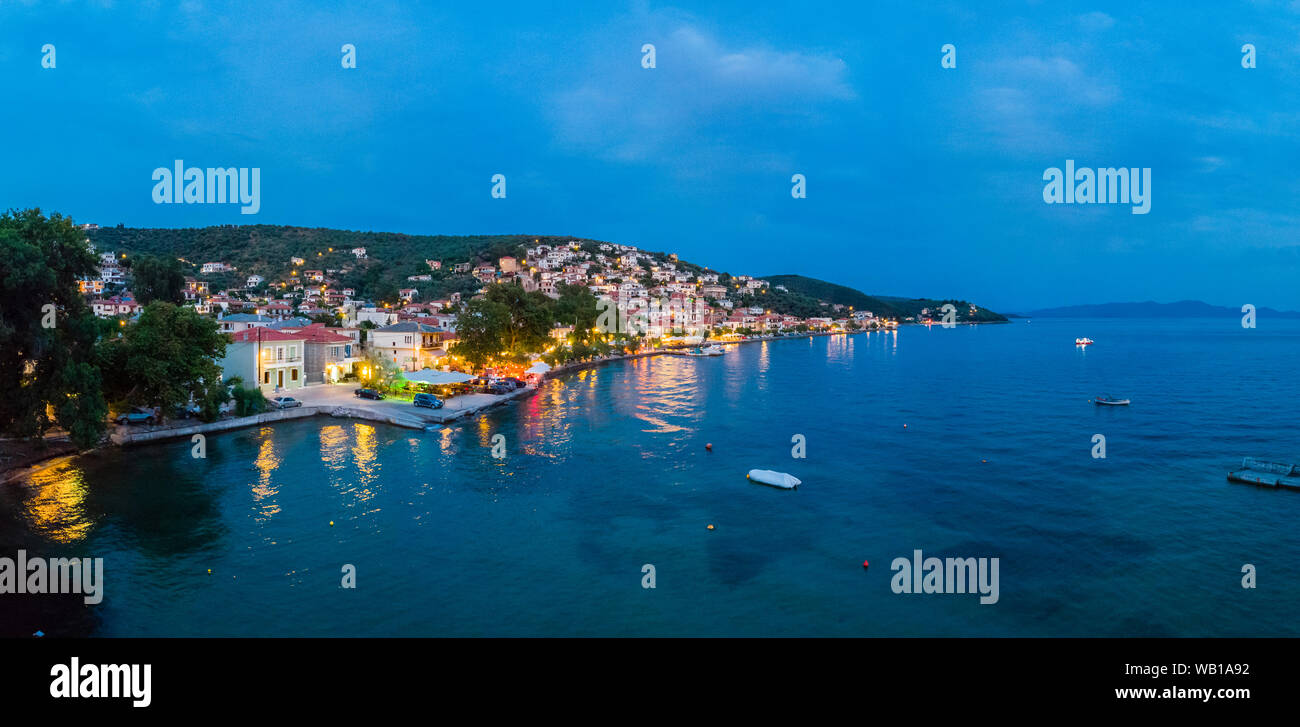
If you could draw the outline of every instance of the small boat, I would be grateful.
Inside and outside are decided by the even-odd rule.
[[[710,354],[705,353],[702,348],[697,347],[692,349],[691,349],[684,352],[684,355],[696,357],[702,357]]]
[[[726,351],[722,346],[714,344],[704,348],[702,352],[706,355],[711,356],[725,355]]]
[[[1130,404],[1130,400],[1126,398],[1122,399],[1106,395],[1095,397],[1094,403],[1098,405],[1113,406],[1126,406]]]
[[[1078,346],[1085,346],[1093,344],[1094,342],[1092,339],[1086,337],[1082,338],[1076,338],[1074,343]]]
[[[801,484],[800,480],[789,474],[775,471],[754,469],[749,471],[746,478],[752,481],[780,488],[789,489],[797,488]]]
[[[1242,469],[1231,471],[1227,476],[1228,481],[1271,487],[1277,487],[1300,490],[1300,466],[1282,463],[1269,462],[1247,457],[1242,459]]]

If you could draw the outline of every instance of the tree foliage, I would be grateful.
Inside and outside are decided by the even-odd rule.
[[[225,355],[227,339],[213,319],[202,317],[191,308],[155,301],[144,308],[137,322],[125,328],[122,336],[104,341],[101,347],[101,359],[106,373],[105,392],[112,400],[121,399],[132,405],[161,406],[164,411],[212,398],[211,387],[221,387],[221,369],[217,362]]]
[[[58,213],[45,217],[38,208],[0,214],[0,327],[0,430],[13,436],[40,437],[55,425],[67,430],[74,445],[84,448],[95,445],[103,436],[107,408],[100,390],[100,373],[94,362],[98,323],[78,290],[77,279],[95,275],[97,262],[80,230]]]
[[[179,304],[184,302],[185,279],[185,271],[179,260],[173,257],[163,257],[151,255],[141,255],[130,260],[130,267],[132,274],[132,292],[139,303],[146,305],[154,301],[160,301]]]

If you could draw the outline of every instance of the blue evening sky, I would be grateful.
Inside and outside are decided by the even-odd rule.
[[[566,3],[208,2],[0,2],[0,123],[5,143],[0,205],[60,211],[84,222],[166,227],[264,223],[433,234],[522,233],[583,236],[662,250],[735,274],[803,273],[880,294],[964,297],[1005,312],[1090,301],[1202,299],[1215,304],[1300,308],[1300,180],[1300,2],[824,2]],[[243,216],[236,205],[154,205],[151,172],[177,159],[199,167],[261,167],[261,212]],[[1069,158],[1082,167],[1151,167],[1153,190],[1150,214],[1134,216],[1127,205],[1046,205],[1042,173]],[[490,198],[490,177],[507,176],[507,199]],[[790,177],[807,176],[807,199],[792,199]],[[957,46],[957,68],[940,68],[943,44]],[[340,47],[357,47],[357,69],[342,69]],[[1244,43],[1257,46],[1257,69],[1241,68]],[[641,68],[644,43],[656,44],[657,68]],[[41,68],[41,47],[55,45],[56,69]]]

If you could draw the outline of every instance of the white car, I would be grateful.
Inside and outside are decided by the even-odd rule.
[[[281,396],[279,397],[275,397],[269,400],[270,406],[277,409],[283,409],[302,406],[302,402],[291,397]]]

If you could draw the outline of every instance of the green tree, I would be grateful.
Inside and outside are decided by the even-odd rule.
[[[155,301],[144,308],[137,322],[127,327],[121,337],[104,341],[101,347],[101,357],[107,373],[105,391],[111,399],[143,406],[160,406],[165,412],[186,404],[192,399],[201,402],[213,397],[212,387],[221,387],[221,369],[217,362],[224,356],[228,341],[214,320],[200,316],[191,308]]]
[[[56,425],[66,430],[73,444],[84,449],[98,444],[106,427],[107,408],[101,390],[101,376],[95,360],[95,342],[100,328],[79,291],[76,279],[96,275],[96,258],[71,220],[56,213],[46,218],[38,208],[0,214],[0,327],[0,431],[19,437],[41,437]]]
[[[598,299],[587,287],[576,285],[561,285],[558,290],[559,297],[555,302],[555,320],[561,324],[574,326],[574,341],[583,344],[590,343],[600,314]]]
[[[463,359],[476,368],[480,368],[503,351],[506,334],[511,325],[510,310],[505,304],[484,298],[471,300],[462,304],[457,315],[457,342],[450,352]]]
[[[530,354],[543,350],[550,343],[550,332],[554,319],[551,299],[539,292],[524,292],[522,287],[516,284],[498,284],[489,287],[486,297],[488,301],[500,303],[508,309],[509,321],[502,334],[502,350],[508,351],[512,358],[522,361]]]
[[[363,385],[381,390],[390,390],[396,388],[402,375],[402,369],[396,362],[386,357],[378,351],[369,351],[366,356],[366,360],[360,368],[361,373],[359,379]]]
[[[136,257],[130,264],[133,280],[133,292],[138,302],[145,305],[155,301],[161,301],[179,304],[184,302],[185,279],[185,271],[179,260],[173,257],[161,257],[149,255]]]

